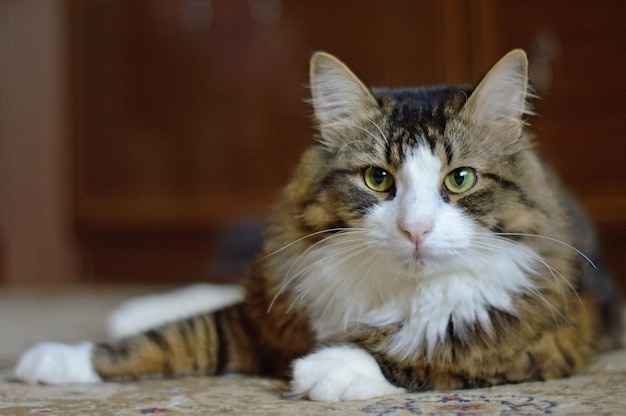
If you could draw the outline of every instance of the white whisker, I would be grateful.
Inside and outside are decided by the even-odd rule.
[[[314,261],[305,267],[301,267],[315,252],[319,246],[323,246],[327,249],[347,244],[362,243],[363,239],[345,239],[346,236],[363,234],[366,229],[356,228],[333,228],[312,233],[302,237],[294,241],[267,255],[266,257],[273,255],[309,238],[330,232],[333,233],[309,246],[293,260],[282,281],[278,291],[270,303],[267,311],[270,311],[276,300],[285,290],[288,287],[305,275],[313,268],[323,261],[327,261],[332,258],[345,256],[350,250],[354,250],[355,246],[346,247],[342,250],[335,251],[330,258],[328,256]],[[288,311],[290,311],[293,305],[302,297],[302,292],[292,303]],[[307,286],[313,286],[316,282],[311,278]],[[343,238],[338,241],[331,241],[339,237]]]
[[[368,265],[370,261],[366,261],[361,263],[358,267],[354,269],[348,274],[344,276],[340,276],[341,281],[336,287],[333,295],[329,299],[326,306],[322,312],[322,316],[324,316],[328,310],[328,309],[334,302],[335,297],[340,293],[340,289],[345,285],[348,280],[353,278],[353,276],[357,275],[357,279],[361,281],[367,277],[367,275],[371,269],[369,269],[364,273],[358,273]],[[354,249],[350,256],[355,257],[363,253],[367,248],[367,244],[361,244],[360,247],[354,247]],[[346,257],[346,261],[350,259]]]
[[[344,232],[350,230],[355,230],[350,228],[346,229],[347,228],[333,228],[331,229],[326,229],[311,233],[297,239],[270,253],[265,255],[264,258],[267,258],[276,254],[302,241],[313,237],[322,234],[337,232]]]
[[[305,284],[299,287],[300,290],[298,296],[292,301],[292,306],[302,299],[306,294],[310,288],[316,285],[317,276],[313,276],[313,278],[307,274],[311,269],[316,267],[320,262],[329,262],[337,257],[341,261],[345,261],[349,260],[351,256],[355,256],[363,251],[362,247],[351,245],[353,246],[346,247],[341,250],[336,251],[333,255],[316,260],[304,268],[299,270],[296,277],[289,280],[290,282],[305,275],[309,278]],[[344,241],[336,243],[332,244],[326,247],[331,247],[344,244]],[[342,276],[341,278],[345,280],[349,276]],[[345,243],[350,243],[348,239]]]
[[[363,140],[353,140],[342,145],[337,152],[335,156],[335,160],[336,162],[342,152],[346,147],[359,143],[370,145],[372,144]]]
[[[586,255],[581,251],[569,244],[555,238],[537,234],[523,233],[509,233],[499,232],[493,234],[503,236],[513,236],[532,237],[539,238],[554,242],[562,245],[572,250],[578,254],[582,257],[591,265],[595,268],[597,268],[593,261]]]
[[[378,125],[377,123],[370,119],[368,119],[368,123],[369,121],[377,130],[380,134],[380,137],[383,139],[384,143],[385,146],[389,144],[389,142],[386,136],[382,130]]]

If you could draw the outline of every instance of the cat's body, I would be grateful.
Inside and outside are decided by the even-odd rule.
[[[85,382],[156,375],[244,373],[291,377],[291,393],[317,400],[357,399],[410,390],[461,388],[568,376],[590,361],[601,338],[605,345],[615,345],[614,328],[599,311],[607,310],[595,289],[609,282],[581,252],[595,253],[595,243],[586,219],[536,153],[523,125],[527,107],[527,63],[523,51],[512,51],[496,65],[474,91],[463,87],[369,91],[343,64],[327,54],[315,54],[311,64],[311,88],[319,133],[318,142],[306,151],[297,170],[271,212],[262,251],[249,270],[242,302],[114,341],[71,346],[44,343],[24,354],[15,372],[18,377],[31,382]]]

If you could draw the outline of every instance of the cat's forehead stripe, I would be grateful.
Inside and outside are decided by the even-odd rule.
[[[448,163],[452,162],[454,155],[453,146],[447,141],[445,133],[448,122],[462,107],[468,92],[461,88],[440,88],[407,89],[376,90],[382,111],[387,117],[388,136],[390,143],[387,149],[387,158],[389,163],[393,165],[401,165],[414,149],[421,146],[429,147],[433,154],[441,153]]]
[[[454,151],[450,142],[451,141],[446,140],[445,144],[444,148],[445,146],[446,161],[448,165],[451,164],[451,163],[454,158]]]
[[[426,149],[429,154],[434,157],[441,155],[442,159],[448,163],[452,160],[454,153],[453,147],[444,134],[440,134],[431,131],[423,134],[419,134],[410,135],[405,129],[398,129],[393,136],[394,138],[388,152],[387,157],[391,165],[399,167],[404,164],[407,160],[413,156],[418,149]]]

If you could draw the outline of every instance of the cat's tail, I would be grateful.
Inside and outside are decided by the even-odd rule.
[[[256,374],[263,370],[263,362],[255,326],[250,320],[245,303],[239,303],[217,311],[193,316],[134,335],[106,342],[87,342],[76,345],[45,343],[37,345],[26,352],[20,359],[14,372],[16,378],[32,383],[60,384],[65,383],[82,383],[164,376],[193,375],[209,375],[236,372]]]

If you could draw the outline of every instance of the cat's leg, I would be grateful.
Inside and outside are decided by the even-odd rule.
[[[237,304],[210,314],[198,315],[129,337],[105,342],[87,342],[77,345],[54,343],[45,343],[34,346],[21,357],[14,371],[16,378],[32,383],[40,382],[53,384],[95,382],[114,379],[133,379],[148,376],[207,375],[232,372],[258,373],[261,365],[259,338],[255,328],[247,323],[247,312],[244,304]]]
[[[290,387],[293,395],[299,397],[304,397],[317,401],[336,401],[361,400],[384,395],[402,393],[407,391],[390,383],[384,376],[376,360],[366,351],[354,345],[347,344],[326,347],[294,361],[292,379]]]
[[[123,303],[112,312],[108,319],[108,327],[109,335],[114,338],[132,335],[171,322],[197,314],[215,311],[239,302],[243,299],[244,293],[243,288],[237,285],[196,284],[166,293],[143,296],[131,299]]]

